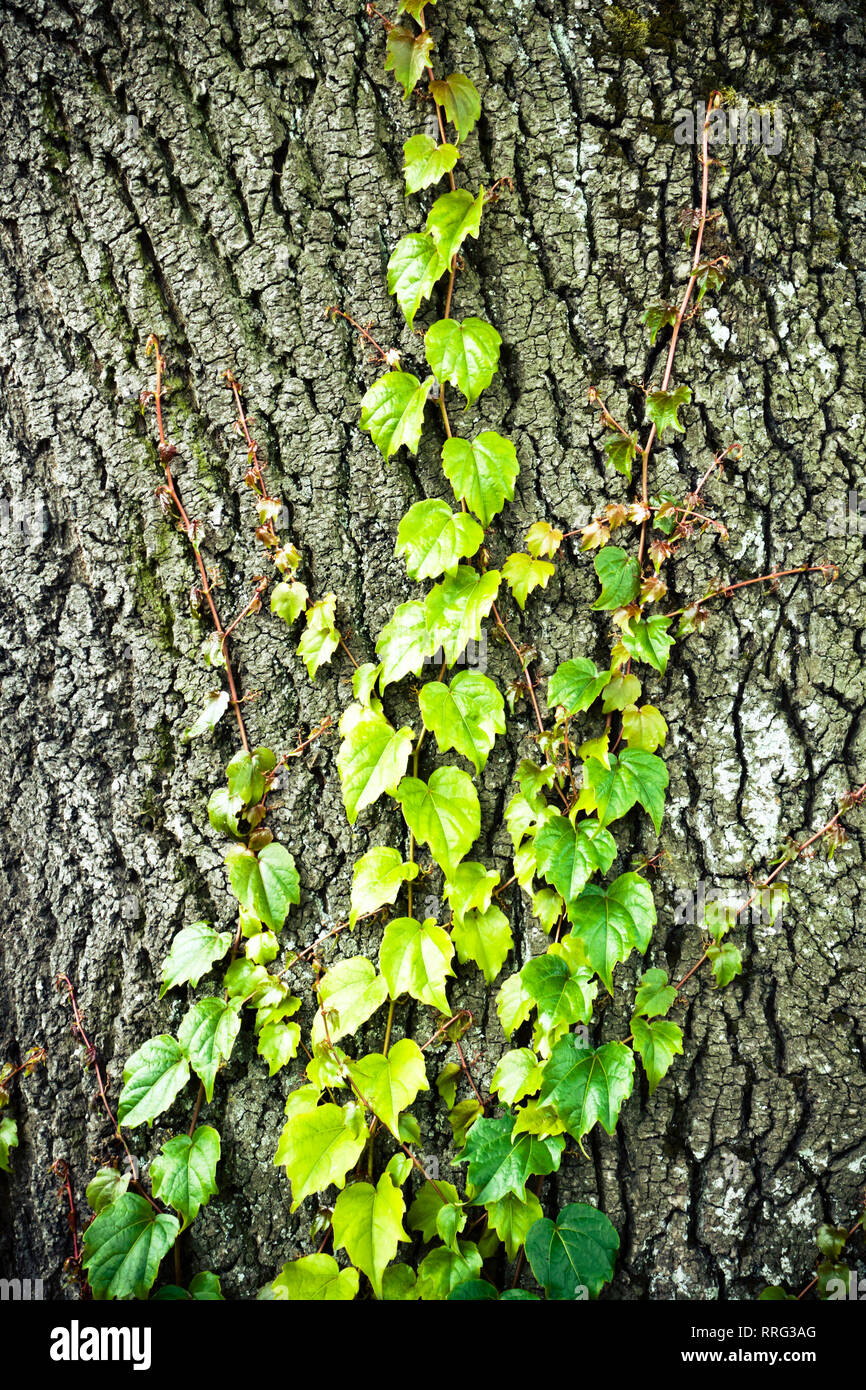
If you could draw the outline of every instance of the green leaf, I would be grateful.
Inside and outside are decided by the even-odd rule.
[[[535,1277],[549,1298],[555,1300],[574,1299],[580,1288],[587,1288],[590,1298],[597,1298],[603,1286],[612,1279],[615,1266],[615,1256],[620,1244],[618,1233],[606,1215],[592,1206],[584,1203],[575,1203],[562,1208],[555,1222],[546,1218],[537,1221],[526,1237],[526,1254]]]
[[[474,910],[483,913],[490,907],[493,893],[499,883],[500,877],[498,871],[488,870],[480,863],[472,861],[464,861],[459,865],[453,878],[447,879],[444,888],[444,894],[451,908],[455,920],[459,922],[469,912]]]
[[[452,1290],[478,1276],[482,1267],[482,1259],[477,1246],[471,1242],[460,1241],[456,1252],[444,1246],[436,1248],[427,1255],[419,1266],[417,1287],[418,1297],[426,1301],[439,1301],[447,1299]]]
[[[218,1132],[212,1127],[205,1125],[196,1128],[192,1136],[185,1134],[170,1140],[163,1145],[159,1156],[152,1161],[150,1175],[154,1197],[170,1206],[183,1217],[183,1230],[193,1221],[199,1210],[218,1190],[215,1174],[220,1155],[220,1140]]]
[[[645,661],[662,674],[665,672],[671,647],[675,644],[675,639],[668,631],[673,618],[661,613],[652,615],[649,619],[633,619],[622,629],[620,639],[625,649],[634,660]]]
[[[382,1298],[386,1301],[412,1301],[417,1298],[416,1277],[414,1270],[405,1264],[396,1263],[389,1266],[384,1272],[382,1286]]]
[[[617,847],[611,834],[599,824],[591,820],[583,820],[575,827],[567,817],[554,814],[537,831],[535,839],[537,872],[556,888],[570,910],[586,884],[596,871],[607,873],[616,857]]]
[[[711,944],[707,949],[707,956],[711,963],[716,982],[717,989],[727,985],[738,975],[742,973],[742,957],[738,948],[731,942],[725,941],[718,944]]]
[[[356,1062],[347,1064],[349,1074],[359,1093],[366,1101],[380,1121],[399,1139],[398,1122],[400,1114],[413,1104],[419,1092],[428,1089],[423,1053],[415,1042],[409,1039],[402,1039],[393,1045],[388,1054],[370,1053]]]
[[[375,912],[384,905],[394,903],[404,882],[414,881],[420,871],[416,863],[403,863],[401,854],[394,848],[379,846],[371,849],[354,864],[349,925],[352,930],[359,915]]]
[[[624,1043],[610,1042],[595,1050],[585,1047],[574,1034],[568,1034],[557,1042],[546,1065],[539,1100],[541,1105],[552,1108],[578,1143],[597,1121],[609,1134],[613,1134],[623,1102],[631,1094],[634,1072],[634,1053]]]
[[[669,780],[667,769],[661,757],[639,749],[627,748],[617,757],[611,753],[609,769],[595,759],[584,764],[584,787],[591,793],[592,809],[596,810],[601,825],[608,825],[626,814],[636,802],[642,805],[651,818],[658,835],[664,812],[665,790]]]
[[[656,915],[650,886],[634,872],[620,875],[606,890],[590,883],[570,906],[569,916],[573,924],[572,938],[579,938],[587,965],[599,975],[609,992],[613,993],[612,978],[615,965],[625,960],[633,949],[646,951]]]
[[[212,1100],[215,1077],[220,1067],[230,1056],[240,1028],[239,1004],[228,1003],[221,998],[210,997],[199,1001],[187,1012],[178,1030],[178,1040],[193,1069],[203,1083],[208,1103]]]
[[[497,1093],[504,1104],[510,1106],[529,1095],[536,1094],[541,1084],[543,1069],[531,1048],[524,1047],[506,1052],[500,1059],[494,1072],[490,1085],[493,1092]]]
[[[274,1162],[285,1166],[292,1188],[292,1212],[310,1194],[323,1191],[332,1184],[342,1189],[348,1172],[358,1161],[367,1143],[368,1131],[361,1108],[354,1104],[339,1107],[334,1104],[324,1104],[311,1111],[302,1111],[289,1119],[283,1131]]]
[[[531,1135],[513,1136],[513,1117],[505,1115],[494,1119],[479,1118],[470,1130],[463,1152],[455,1159],[456,1164],[468,1163],[467,1181],[472,1190],[474,1204],[480,1205],[499,1200],[511,1191],[522,1199],[526,1183],[530,1177],[550,1174],[558,1169],[565,1143],[561,1137],[539,1139]]]
[[[437,1179],[435,1185],[428,1181],[421,1187],[409,1210],[407,1219],[410,1229],[420,1231],[424,1242],[430,1242],[437,1236],[439,1217],[444,1207],[451,1206],[459,1213],[461,1209],[461,1199],[455,1186],[447,1181]]]
[[[685,385],[680,385],[674,391],[660,390],[648,393],[646,397],[646,411],[648,419],[655,425],[660,437],[666,427],[678,432],[684,433],[685,429],[678,419],[677,410],[691,399],[691,389]]]
[[[199,921],[181,929],[175,937],[163,967],[160,999],[171,988],[188,982],[195,987],[216,961],[224,957],[231,947],[232,932],[217,933],[207,922]]]
[[[442,449],[443,470],[451,485],[458,500],[463,500],[486,529],[503,506],[506,500],[513,500],[519,465],[514,444],[494,431],[482,431],[473,441],[457,438],[448,439]]]
[[[424,409],[433,381],[431,377],[422,385],[413,374],[399,371],[390,371],[373,383],[363,398],[361,404],[361,428],[369,431],[374,442],[386,460],[405,444],[412,453],[416,453],[423,425]],[[392,264],[403,242],[401,242],[391,259]],[[419,291],[415,309],[422,298]],[[405,312],[405,296],[400,301]]]
[[[848,1231],[843,1227],[834,1227],[824,1222],[818,1229],[816,1236],[816,1242],[819,1250],[824,1257],[831,1260],[838,1260],[849,1238]]]
[[[616,711],[622,711],[628,706],[634,704],[640,696],[642,687],[637,677],[631,674],[627,675],[618,672],[611,675],[605,691],[601,710],[606,714]]]
[[[11,1173],[10,1156],[10,1150],[18,1146],[18,1134],[17,1123],[11,1115],[5,1115],[0,1118],[0,1170]]]
[[[212,730],[223,716],[230,704],[230,696],[227,690],[210,691],[206,704],[201,713],[191,726],[186,728],[181,738],[181,742],[185,743]]]
[[[479,772],[483,770],[497,735],[505,733],[504,701],[496,686],[485,674],[467,669],[456,674],[448,686],[437,681],[427,682],[420,692],[420,710],[425,727],[434,733],[439,750],[443,753],[453,749],[468,759]]]
[[[95,1299],[144,1299],[156,1278],[160,1262],[179,1235],[180,1225],[175,1217],[158,1213],[144,1197],[126,1192],[98,1214],[83,1234],[83,1264]]]
[[[383,793],[394,795],[405,772],[413,745],[413,732],[408,726],[396,731],[379,711],[353,703],[345,711],[340,722],[341,743],[337,758],[337,767],[341,779],[343,799],[349,823],[354,824],[359,813],[378,799]]]
[[[250,753],[242,750],[233,756],[226,768],[226,773],[229,792],[232,798],[239,798],[244,806],[251,806],[261,802],[267,786],[267,776],[276,767],[276,758],[272,750],[265,748],[257,748]]]
[[[459,152],[455,145],[447,143],[439,144],[427,134],[421,134],[410,137],[403,145],[407,194],[414,194],[433,184],[453,169],[459,157]]]
[[[453,878],[457,865],[472,845],[480,832],[480,808],[477,793],[470,777],[463,771],[450,767],[442,767],[432,773],[427,784],[414,777],[405,777],[394,794],[402,807],[405,820],[418,842],[427,844],[434,859],[449,878]]]
[[[657,335],[661,327],[675,324],[677,316],[677,308],[673,305],[662,303],[656,303],[648,306],[641,322],[649,328],[651,345],[655,345]]]
[[[668,1021],[656,1019],[649,1021],[635,1014],[631,1021],[634,1048],[641,1057],[647,1076],[651,1095],[672,1064],[675,1055],[683,1053],[682,1031],[678,1025]]]
[[[547,561],[534,558],[522,551],[510,555],[502,568],[502,575],[508,584],[513,596],[519,607],[523,612],[528,595],[539,586],[545,587],[549,579],[555,572],[555,566]]]
[[[433,5],[437,3],[437,0],[399,0],[397,11],[398,16],[404,12],[409,13],[420,25],[422,12],[427,5]]]
[[[480,97],[473,83],[465,75],[457,73],[442,80],[435,80],[430,83],[430,89],[435,101],[443,107],[447,119],[457,128],[460,141],[467,138],[480,116],[481,110]]]
[[[450,1012],[445,990],[445,980],[454,974],[451,964],[454,953],[454,946],[448,933],[429,918],[422,925],[414,919],[406,917],[393,920],[386,925],[380,949],[379,964],[392,1000],[406,993],[421,1003],[438,1009],[446,1015]]]
[[[634,1012],[636,1016],[648,1018],[666,1014],[676,998],[677,992],[673,986],[669,985],[667,973],[663,970],[654,968],[646,971],[642,976],[635,998]]]
[[[525,991],[537,1005],[539,1022],[544,1033],[565,1028],[576,1022],[587,1023],[591,1017],[597,985],[588,969],[580,968],[572,971],[564,958],[552,954],[547,954],[527,960],[520,973]]]
[[[271,612],[275,614],[291,626],[305,609],[309,598],[308,589],[301,583],[293,580],[278,583],[272,591],[270,606]]]
[[[431,589],[425,601],[431,653],[441,646],[447,666],[452,666],[465,649],[468,641],[480,641],[482,619],[491,611],[499,588],[500,574],[494,569],[480,576],[472,566],[460,565],[454,576],[447,577]]]
[[[641,570],[637,559],[627,554],[621,547],[608,545],[599,550],[594,559],[594,566],[602,587],[601,595],[592,606],[594,610],[614,610],[632,603],[639,595]]]
[[[410,330],[421,301],[428,298],[437,282],[448,269],[448,265],[434,239],[426,233],[410,233],[400,239],[390,257],[387,269],[387,282],[388,292],[395,295]],[[378,444],[386,457],[403,443],[407,444],[412,452],[416,452],[426,398],[433,381],[432,376],[422,388],[416,381],[413,400],[406,399],[405,409],[407,420],[400,423],[398,441],[386,452],[382,444]],[[371,396],[369,391],[362,402],[362,408]],[[390,415],[396,414],[396,403],[391,408]],[[424,392],[423,399],[417,400],[420,390]],[[368,428],[362,416],[362,428]],[[406,373],[397,373],[402,378]]]
[[[123,1072],[123,1086],[118,1103],[118,1123],[131,1128],[145,1122],[149,1122],[168,1109],[189,1078],[189,1064],[178,1043],[171,1035],[162,1034],[148,1040],[128,1060]]]
[[[496,1006],[503,1032],[509,1037],[524,1022],[529,1018],[534,1002],[533,998],[525,989],[519,972],[505,980],[498,993]]]
[[[341,1270],[332,1255],[314,1254],[299,1258],[284,1264],[281,1272],[260,1296],[274,1301],[352,1301],[358,1293],[359,1273],[353,1266]]]
[[[460,322],[450,318],[437,321],[427,331],[425,338],[425,355],[431,370],[439,383],[450,383],[464,394],[467,406],[472,404],[484,389],[489,386],[498,368],[501,337],[497,330],[480,318],[470,317]]]
[[[632,464],[637,452],[637,441],[636,436],[623,434],[616,432],[613,436],[605,441],[604,447],[606,455],[606,462],[614,467],[616,471],[623,475],[630,481],[632,474]]]
[[[457,189],[444,194],[436,199],[427,217],[426,228],[446,265],[450,266],[453,256],[457,253],[468,236],[478,238],[484,201],[484,191],[483,186],[475,200],[466,189]]]
[[[668,730],[667,724],[659,710],[647,703],[639,708],[635,705],[628,705],[622,712],[622,724],[623,736],[629,747],[652,753],[659,747],[664,746]]]
[[[227,788],[216,788],[210,796],[207,807],[209,821],[214,830],[234,838],[241,838],[238,818],[244,810],[244,802],[240,796],[233,797]]]
[[[471,911],[452,927],[452,937],[457,948],[458,958],[462,964],[472,959],[483,973],[488,985],[492,984],[502,967],[509,952],[514,947],[510,924],[504,914],[496,906],[490,906],[485,912]]]
[[[401,1192],[384,1173],[375,1188],[369,1182],[357,1182],[345,1188],[338,1196],[333,1215],[334,1250],[345,1249],[351,1261],[368,1276],[377,1298],[382,1298],[382,1281],[384,1270],[397,1254],[398,1242],[409,1242],[401,1221],[405,1210]]]
[[[611,679],[611,671],[598,672],[593,661],[586,658],[577,658],[561,663],[550,678],[547,695],[548,708],[562,705],[570,716],[588,710]]]
[[[264,846],[257,854],[242,846],[233,846],[226,854],[231,889],[243,907],[273,931],[281,930],[291,906],[300,903],[299,878],[292,855],[281,845],[274,841]]]
[[[437,578],[443,574],[454,575],[462,558],[474,556],[483,539],[483,531],[476,520],[464,512],[453,514],[445,502],[438,499],[431,499],[415,503],[399,523],[396,553],[405,555],[408,575],[418,581]]]
[[[353,671],[352,684],[354,699],[363,705],[368,706],[375,703],[373,692],[376,683],[381,673],[381,665],[370,662],[366,662]]]
[[[544,888],[531,893],[532,907],[533,913],[539,921],[548,936],[559,920],[564,910],[564,901],[553,888]]]
[[[310,678],[314,679],[319,669],[330,661],[339,644],[340,637],[335,625],[336,596],[330,592],[322,599],[310,605],[306,612],[306,625],[297,649],[307,669]]]
[[[404,100],[407,100],[429,62],[430,51],[434,47],[432,36],[425,30],[417,35],[407,28],[395,25],[390,27],[387,34],[385,71],[393,71],[396,79],[404,88]]]
[[[419,675],[432,650],[432,639],[428,624],[428,613],[424,604],[417,601],[410,601],[397,607],[390,621],[384,626],[376,643],[376,653],[381,658],[380,671],[380,690],[384,693],[387,685],[397,681],[410,672]]]
[[[538,1196],[525,1189],[522,1197],[511,1191],[498,1200],[487,1204],[488,1224],[496,1233],[505,1246],[508,1261],[515,1260],[520,1249],[525,1243],[530,1230],[544,1215]]]
[[[94,1213],[98,1214],[125,1193],[131,1179],[131,1173],[121,1173],[118,1169],[111,1167],[101,1167],[86,1188],[86,1199]]]
[[[327,1041],[329,1036],[332,1043],[356,1031],[379,1007],[387,997],[388,991],[384,978],[377,974],[373,963],[362,955],[340,960],[322,976],[318,983],[320,1007],[313,1019],[312,1042],[317,1046]],[[322,1010],[329,1014],[326,1029]]]
[[[281,1020],[274,1020],[263,1025],[260,1030],[257,1052],[269,1065],[269,1076],[273,1076],[296,1057],[301,1035],[300,1027],[295,1023],[287,1023]]]

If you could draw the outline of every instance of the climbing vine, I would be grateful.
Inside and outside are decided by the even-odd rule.
[[[435,430],[441,446],[442,496],[417,501],[398,524],[395,552],[421,595],[397,607],[375,641],[375,659],[358,664],[336,626],[336,595],[313,600],[300,576],[303,558],[279,529],[284,509],[267,488],[265,467],[236,377],[226,373],[256,512],[256,537],[277,570],[270,610],[291,626],[305,619],[298,649],[311,678],[342,649],[353,665],[352,700],[339,719],[337,770],[349,825],[383,798],[391,799],[404,827],[396,842],[373,845],[353,866],[350,917],[326,934],[350,933],[362,917],[384,918],[377,958],[348,953],[324,970],[315,944],[287,957],[278,936],[301,891],[295,860],[266,825],[268,798],[281,767],[332,726],[330,717],[283,757],[249,741],[229,649],[237,625],[258,611],[271,580],[262,576],[236,618],[224,626],[203,549],[203,528],[187,514],[170,465],[179,452],[167,437],[163,414],[164,358],[152,337],[155,383],[142,404],[155,413],[163,511],[191,546],[198,576],[192,602],[212,623],[201,653],[217,684],[184,738],[204,735],[232,710],[241,744],[208,804],[210,823],[227,840],[226,869],[239,914],[234,932],[197,921],[178,932],[163,967],[162,991],[197,985],[219,967],[220,983],[191,1004],[176,1033],[150,1038],[127,1062],[115,1117],[96,1068],[100,1094],[128,1158],[128,1172],[104,1166],[86,1190],[95,1217],[84,1233],[82,1265],[96,1297],[147,1297],[165,1254],[175,1248],[175,1282],[158,1289],[157,1298],[220,1298],[217,1276],[202,1270],[184,1287],[179,1239],[216,1190],[221,1136],[200,1118],[248,1016],[271,1077],[304,1054],[302,1083],[290,1091],[275,1161],[291,1183],[293,1210],[316,1198],[315,1252],[288,1261],[261,1295],[273,1299],[481,1299],[596,1298],[613,1275],[620,1236],[604,1212],[578,1201],[546,1215],[543,1183],[598,1125],[611,1135],[642,1068],[651,1094],[683,1051],[683,1028],[669,1016],[705,963],[721,989],[744,968],[732,928],[756,900],[772,920],[787,897],[780,873],[821,839],[833,852],[843,837],[839,817],[866,797],[866,785],[851,793],[832,819],[801,844],[792,843],[745,903],[707,902],[700,959],[676,982],[658,967],[643,971],[630,1002],[630,1033],[619,1040],[593,1041],[599,997],[629,987],[619,966],[650,947],[656,912],[648,871],[662,851],[629,868],[621,821],[639,807],[658,840],[665,814],[667,722],[643,686],[661,687],[674,646],[709,621],[710,604],[744,587],[810,572],[832,580],[835,570],[824,561],[707,589],[682,609],[665,608],[667,569],[686,545],[709,530],[728,535],[703,495],[707,482],[742,446],[735,441],[714,457],[686,497],[653,494],[649,470],[656,441],[685,431],[678,414],[692,393],[673,378],[677,344],[707,294],[722,290],[728,257],[704,255],[710,168],[707,127],[720,96],[711,93],[701,139],[701,202],[681,216],[692,264],[680,301],[649,304],[643,316],[651,341],[671,330],[662,380],[645,390],[645,422],[618,421],[593,387],[617,493],[586,526],[566,534],[542,518],[528,529],[523,550],[501,556],[491,525],[514,495],[520,466],[515,442],[489,427],[463,438],[451,424],[449,390],[473,405],[500,368],[500,329],[478,316],[459,317],[459,275],[487,211],[507,186],[463,187],[462,158],[482,112],[479,92],[464,73],[437,74],[422,0],[399,0],[396,24],[369,5],[386,30],[386,64],[408,99],[421,90],[430,120],[403,145],[406,193],[430,201],[423,230],[402,236],[391,253],[386,279],[410,330],[423,306],[433,321],[415,337],[410,364],[339,308],[329,311],[360,331],[383,369],[362,399],[360,421],[385,463]],[[512,632],[506,603],[523,612],[570,550],[589,558],[600,587],[592,608],[607,625],[611,649],[605,666],[577,653],[558,664],[540,701],[533,643]],[[475,968],[492,989],[515,946],[503,894],[516,882],[551,943],[499,985],[495,1008],[510,1046],[498,1062],[487,1097],[478,1089],[461,1042],[473,1019],[448,1003],[455,964]],[[515,872],[510,880],[469,855],[483,828],[478,786],[492,750],[519,698],[529,700],[538,757],[521,761],[506,815]],[[433,1084],[449,1116],[462,1189],[433,1170],[413,1104]],[[151,1158],[147,1184],[121,1134],[167,1112],[196,1083],[191,1123]],[[517,670],[506,692],[465,657],[487,622],[511,650]],[[388,715],[393,686],[417,696],[417,715],[398,728]],[[308,1038],[300,1030],[299,966],[312,976],[314,1014]],[[421,877],[426,891],[438,884],[444,909],[426,917],[416,910]],[[428,1075],[426,1052],[441,1042],[455,1058]],[[407,1035],[406,1020],[422,1018],[423,1041]]]

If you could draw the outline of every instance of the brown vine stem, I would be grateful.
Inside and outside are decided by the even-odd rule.
[[[679,335],[695,283],[695,272],[700,264],[700,255],[704,231],[708,218],[707,208],[709,169],[710,164],[708,148],[710,117],[721,101],[720,93],[713,91],[709,96],[702,132],[701,150],[702,170],[701,205],[691,272],[681,301],[672,331],[665,368],[660,389],[666,392],[670,382]],[[641,452],[642,458],[642,501],[644,506],[648,506],[648,468],[650,454],[657,432],[653,422],[646,444]],[[642,564],[646,540],[646,518],[641,525],[638,560]]]
[[[162,413],[162,386],[165,361],[161,353],[158,337],[151,334],[146,343],[146,355],[153,349],[155,361],[155,388],[153,394],[157,421],[159,441],[158,452],[165,469],[166,487],[180,518],[181,527],[194,552],[202,583],[202,590],[207,601],[214,627],[219,638],[224,658],[231,702],[234,709],[244,750],[249,753],[249,743],[237,693],[233,671],[228,650],[225,644],[226,634],[213,598],[207,572],[198,544],[194,527],[185,510],[172,474],[170,460],[178,453],[175,447],[167,442]]]
[[[857,1231],[863,1226],[866,1219],[866,1215],[862,1215],[848,1231],[846,1237],[846,1242],[852,1238]],[[802,1300],[811,1290],[818,1283],[819,1275],[816,1275],[803,1289],[796,1297],[796,1301]]]
[[[821,563],[814,565],[806,565],[785,570],[778,570],[747,580],[738,582],[734,584],[722,586],[714,592],[705,595],[697,602],[702,604],[716,598],[727,598],[736,591],[757,584],[775,581],[781,578],[805,573],[818,572],[829,575],[833,581],[838,577],[838,567],[831,563]],[[672,618],[683,614],[687,610],[679,609],[665,615]]]

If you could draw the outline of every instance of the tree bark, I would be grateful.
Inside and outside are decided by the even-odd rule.
[[[385,262],[399,236],[422,225],[427,202],[403,197],[401,142],[432,123],[432,110],[384,75],[384,31],[357,0],[151,5],[145,0],[36,0],[5,6],[0,22],[4,138],[0,152],[2,575],[3,922],[0,931],[0,1064],[41,1043],[48,1063],[12,1089],[21,1142],[0,1182],[0,1275],[43,1278],[52,1297],[75,1297],[61,1275],[72,1244],[49,1164],[65,1159],[82,1220],[87,1180],[117,1149],[55,976],[70,974],[116,1102],[124,1060],[151,1034],[176,1028],[187,1006],[180,990],[157,1002],[159,971],[175,931],[197,918],[231,923],[222,844],[207,822],[206,802],[236,744],[230,718],[206,741],[179,740],[213,681],[199,654],[208,626],[190,611],[191,553],[154,502],[161,471],[138,394],[151,383],[143,344],[156,332],[169,361],[167,414],[184,505],[205,524],[206,562],[221,567],[226,621],[247,603],[263,564],[224,369],[240,379],[314,597],[336,593],[339,625],[362,660],[396,604],[418,593],[393,555],[397,521],[418,497],[445,495],[435,426],[427,427],[418,460],[402,451],[387,467],[358,424],[359,397],[379,372],[356,333],[324,312],[337,303],[416,369],[424,360],[386,289]],[[496,427],[514,439],[522,466],[514,504],[498,519],[489,545],[500,561],[541,517],[569,531],[625,486],[605,469],[593,384],[617,416],[642,421],[641,382],[659,381],[664,355],[639,324],[645,302],[676,297],[688,272],[677,212],[699,201],[696,147],[675,143],[676,114],[721,87],[782,120],[783,148],[724,148],[711,182],[715,245],[733,258],[727,284],[685,332],[674,375],[694,389],[684,434],[655,453],[651,487],[682,496],[734,438],[744,449],[705,489],[731,540],[706,537],[669,569],[673,608],[707,585],[832,558],[841,570],[833,586],[808,575],[713,602],[706,630],[677,646],[666,676],[645,686],[668,720],[669,801],[654,889],[660,918],[646,961],[682,974],[701,954],[700,927],[677,921],[677,905],[701,885],[750,891],[787,837],[809,835],[866,776],[863,544],[859,513],[837,520],[863,484],[865,207],[862,156],[866,35],[860,6],[697,0],[615,7],[593,0],[443,0],[428,13],[441,69],[466,72],[481,90],[485,113],[459,167],[465,187],[513,180],[469,246],[455,311],[487,316],[504,336],[502,371],[458,428]],[[614,1139],[597,1133],[544,1187],[548,1210],[575,1198],[597,1201],[622,1232],[615,1298],[754,1298],[765,1282],[809,1282],[820,1221],[850,1225],[861,1208],[866,1171],[866,945],[860,904],[864,817],[855,813],[837,857],[790,867],[791,902],[778,923],[742,926],[745,973],[721,993],[700,973],[687,988],[685,1052],[651,1098],[637,1085]],[[310,1202],[293,1215],[286,1176],[272,1164],[286,1094],[301,1078],[301,1060],[270,1081],[246,1029],[206,1113],[222,1134],[221,1190],[184,1237],[184,1270],[215,1269],[229,1297],[251,1297],[285,1260],[310,1248]],[[299,863],[303,900],[286,925],[285,943],[304,946],[346,915],[353,859],[374,843],[399,843],[400,822],[383,803],[347,826],[330,736],[288,767],[270,823]],[[351,698],[343,655],[309,682],[290,631],[267,612],[242,624],[232,641],[252,741],[283,750]],[[570,545],[555,577],[513,626],[538,648],[542,676],[570,655],[604,658],[608,638],[590,563]],[[524,700],[484,773],[480,858],[511,876],[504,811],[517,761],[536,749]],[[465,1046],[482,1089],[506,1045],[481,975],[461,967],[452,1000],[475,1015]],[[462,1187],[443,1106],[432,1098],[420,1110],[426,1149]],[[517,891],[508,898],[520,962],[545,944]],[[624,869],[658,847],[632,817],[619,835]],[[130,1142],[145,1157],[185,1120],[183,1105]],[[322,948],[323,962],[378,945],[378,926]],[[629,1032],[621,989],[603,1012],[600,1039]],[[515,676],[507,649],[489,642],[489,673],[502,685]],[[404,1011],[397,1028],[426,1038],[427,1010]],[[394,719],[413,718],[407,689],[388,701]]]

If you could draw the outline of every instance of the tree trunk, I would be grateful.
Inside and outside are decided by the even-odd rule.
[[[21,1140],[0,1183],[0,1275],[43,1278],[52,1297],[75,1297],[61,1275],[72,1243],[50,1164],[67,1161],[81,1222],[89,1176],[118,1152],[56,975],[70,975],[116,1103],[124,1060],[151,1034],[176,1028],[187,1006],[180,990],[157,1002],[160,969],[175,931],[197,918],[231,924],[221,838],[210,829],[205,805],[236,745],[230,717],[207,740],[180,741],[213,681],[199,654],[209,628],[191,612],[192,555],[153,497],[162,473],[138,393],[152,383],[143,345],[156,332],[169,362],[167,413],[179,487],[190,514],[204,521],[206,562],[222,569],[225,618],[241,611],[263,562],[224,370],[240,378],[314,598],[336,593],[339,625],[363,660],[395,605],[418,593],[392,552],[398,519],[419,496],[445,495],[435,427],[386,465],[358,422],[360,396],[378,372],[363,340],[325,308],[339,304],[417,371],[424,361],[385,286],[385,262],[399,236],[422,225],[426,199],[403,197],[401,143],[432,120],[384,74],[384,29],[356,0],[149,5],[148,0],[32,0],[0,17],[5,134],[0,151],[2,404],[3,888],[0,1064],[43,1044],[48,1062],[11,1090]],[[481,90],[485,114],[459,168],[466,187],[512,179],[469,249],[456,291],[459,314],[483,313],[504,336],[502,372],[458,428],[496,427],[514,439],[522,466],[515,501],[496,523],[490,547],[503,558],[538,518],[570,531],[625,485],[605,468],[593,384],[616,414],[642,421],[641,381],[659,380],[664,357],[639,323],[646,302],[676,297],[688,272],[677,212],[700,201],[696,146],[676,141],[677,117],[719,87],[774,113],[783,143],[726,147],[711,182],[714,248],[731,254],[727,284],[685,331],[675,376],[693,387],[684,434],[655,453],[651,487],[682,496],[735,438],[744,448],[705,489],[731,540],[706,536],[668,570],[672,608],[702,594],[704,586],[832,558],[841,577],[800,576],[713,602],[705,631],[677,645],[666,676],[645,687],[668,719],[669,801],[654,889],[660,918],[646,961],[682,974],[702,953],[700,930],[678,908],[704,887],[750,891],[787,837],[811,834],[864,777],[863,550],[859,505],[864,407],[864,20],[857,4],[683,0],[623,8],[592,0],[443,0],[428,13],[442,70],[467,72]],[[686,987],[685,1052],[651,1098],[641,1080],[612,1139],[597,1133],[546,1185],[544,1201],[597,1200],[622,1233],[614,1297],[754,1297],[765,1282],[808,1282],[818,1223],[854,1221],[866,1181],[866,947],[859,909],[863,816],[847,818],[851,838],[831,863],[799,861],[786,872],[792,901],[778,922],[741,925],[745,973],[721,993],[701,973]],[[272,1162],[287,1092],[300,1081],[303,1058],[270,1081],[246,1030],[206,1112],[222,1133],[221,1190],[185,1236],[184,1269],[214,1268],[228,1297],[252,1297],[288,1258],[310,1249],[310,1202],[291,1215],[289,1183]],[[330,735],[288,765],[270,824],[298,862],[303,892],[283,939],[304,946],[347,914],[352,861],[373,843],[399,843],[400,822],[383,801],[348,828]],[[243,622],[232,641],[252,741],[284,751],[351,697],[342,653],[310,683],[288,628],[267,612]],[[568,656],[604,658],[608,637],[589,560],[569,543],[556,577],[513,624],[538,650],[542,677]],[[524,700],[483,775],[481,858],[511,876],[503,814],[517,761],[536,749]],[[467,966],[452,987],[454,1005],[474,1012],[465,1048],[482,1089],[506,1045],[483,977]],[[463,1186],[436,1091],[420,1110],[426,1150]],[[516,890],[509,901],[520,963],[545,941]],[[619,835],[624,869],[659,848],[632,817]],[[323,947],[322,962],[378,946],[379,926]],[[130,1142],[143,1156],[184,1121],[183,1105]],[[629,1013],[618,989],[597,1036],[624,1037]],[[502,686],[516,675],[508,649],[489,641],[488,671]],[[405,684],[388,706],[405,723],[417,709]],[[397,1023],[423,1041],[430,1016],[420,1008]],[[450,1054],[431,1047],[431,1076]]]

